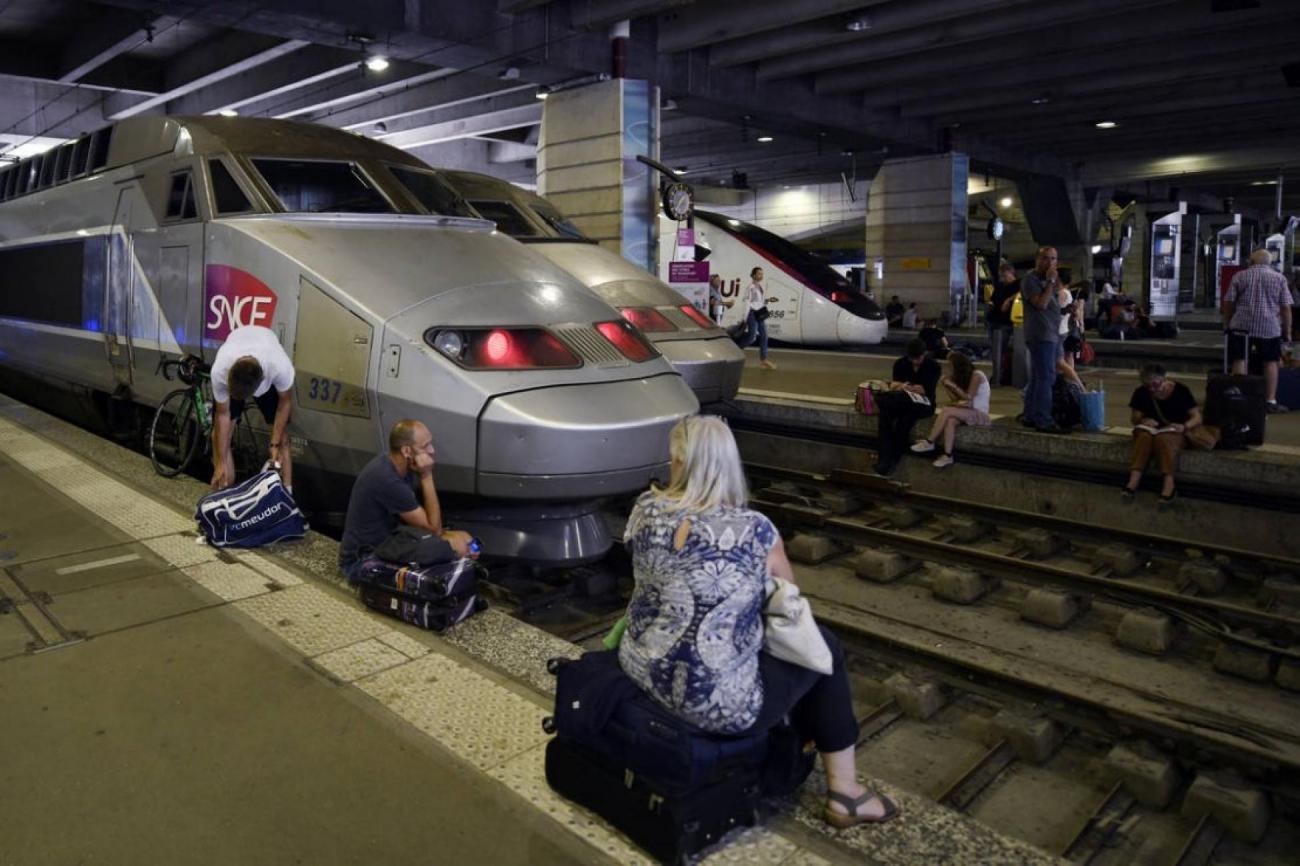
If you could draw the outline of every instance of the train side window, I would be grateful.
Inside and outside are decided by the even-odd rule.
[[[191,172],[187,171],[173,175],[171,188],[169,193],[166,214],[166,219],[193,219],[197,216]]]
[[[55,150],[50,150],[41,156],[41,167],[39,179],[39,186],[42,190],[52,185],[54,178],[57,159],[57,154]]]
[[[75,142],[72,160],[71,177],[79,177],[85,174],[88,167],[87,163],[90,151],[90,144],[91,138],[87,135],[83,135]]]
[[[10,181],[10,177],[14,171],[10,169],[2,169],[0,172],[0,201],[4,201],[9,197],[7,188]]]
[[[90,147],[91,155],[89,170],[94,171],[104,167],[108,163],[109,147],[111,140],[112,127],[105,127],[92,134]]]
[[[445,216],[474,217],[475,215],[461,196],[432,172],[388,164],[389,169],[409,192],[432,214]]]
[[[262,176],[284,210],[293,213],[392,213],[396,210],[355,163],[326,161],[270,158],[257,158],[252,160],[253,166]]]
[[[58,148],[57,159],[54,178],[56,183],[61,183],[69,179],[70,174],[69,169],[72,163],[72,157],[74,146],[74,142],[68,142]]]
[[[217,159],[209,159],[208,163],[216,211],[218,215],[245,213],[253,210],[253,206],[225,164]]]

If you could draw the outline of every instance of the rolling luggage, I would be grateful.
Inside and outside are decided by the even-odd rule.
[[[1203,409],[1204,423],[1217,426],[1223,431],[1219,448],[1231,449],[1263,444],[1267,414],[1265,381],[1262,375],[1233,376],[1229,372],[1229,345],[1232,340],[1249,341],[1248,333],[1228,330],[1224,336],[1223,372],[1207,374],[1205,403]]]
[[[704,733],[669,713],[628,679],[618,667],[616,650],[587,654],[577,661],[552,661],[557,676],[556,715],[544,721],[545,728],[557,735],[547,745],[545,767],[548,784],[558,793],[600,815],[662,863],[680,863],[734,828],[756,824],[761,797],[789,794],[806,779],[816,755],[790,726],[783,724],[766,731],[727,736]]]
[[[367,557],[353,574],[353,580],[360,588],[361,599],[368,607],[429,630],[444,631],[487,606],[478,594],[477,567],[472,559],[464,558],[422,567],[395,564],[373,557]]]

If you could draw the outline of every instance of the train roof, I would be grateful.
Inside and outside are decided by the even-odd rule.
[[[168,154],[201,156],[226,152],[240,155],[309,157],[320,159],[378,159],[395,164],[425,168],[427,164],[403,151],[379,141],[339,129],[299,121],[258,118],[210,116],[179,117],[151,116],[128,118],[0,170],[0,202],[103,171]]]

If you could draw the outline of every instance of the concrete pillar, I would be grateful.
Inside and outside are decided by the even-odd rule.
[[[644,80],[616,79],[552,93],[545,103],[537,153],[538,192],[549,199],[584,232],[604,246],[615,250],[634,263],[652,272],[656,271],[658,178],[654,171],[636,159],[639,154],[657,158],[659,145],[658,90]]]
[[[915,301],[922,316],[930,319],[947,310],[954,318],[961,310],[959,300],[967,290],[966,268],[968,156],[958,153],[946,153],[940,155],[886,160],[872,184],[867,205],[865,245],[868,263],[882,262],[875,288],[878,299],[897,294],[906,303]]]

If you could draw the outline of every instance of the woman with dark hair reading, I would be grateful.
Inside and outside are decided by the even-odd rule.
[[[943,452],[932,464],[937,468],[945,468],[954,462],[953,453],[956,428],[961,425],[989,426],[990,384],[984,373],[975,369],[969,357],[960,352],[953,352],[948,356],[947,374],[939,383],[956,402],[941,409],[935,418],[928,436],[914,444],[911,449],[915,453],[931,453],[942,436]]]

